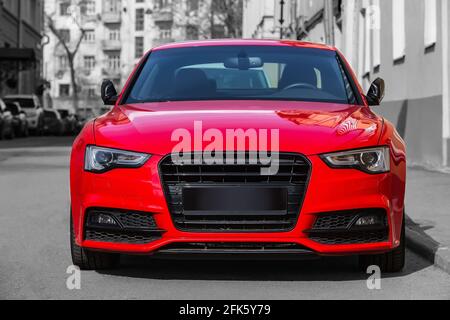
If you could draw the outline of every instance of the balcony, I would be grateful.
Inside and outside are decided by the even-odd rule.
[[[102,47],[103,51],[121,51],[122,47],[122,44],[120,40],[102,40]]]
[[[102,19],[104,24],[114,24],[121,23],[121,13],[120,11],[118,12],[104,12],[102,15]]]
[[[160,23],[168,23],[173,22],[173,14],[171,11],[167,11],[163,10],[165,11],[155,11],[153,15],[154,22],[157,24]]]

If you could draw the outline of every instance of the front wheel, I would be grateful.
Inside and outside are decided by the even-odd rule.
[[[6,139],[11,140],[15,139],[16,135],[15,133],[15,129],[16,128],[12,127],[11,126],[9,134],[6,137]]]
[[[406,222],[404,216],[403,222],[401,240],[400,246],[390,252],[384,254],[360,256],[359,261],[360,267],[363,272],[366,272],[368,267],[375,265],[380,267],[381,272],[388,273],[396,273],[400,272],[404,269],[405,265],[406,255]]]
[[[72,217],[71,215],[70,224],[70,239],[72,260],[74,265],[79,267],[82,270],[99,270],[112,269],[118,265],[120,261],[120,255],[118,254],[103,253],[90,251],[82,248],[76,244]]]
[[[23,137],[25,138],[29,137],[29,130],[28,125],[25,125],[23,131]]]

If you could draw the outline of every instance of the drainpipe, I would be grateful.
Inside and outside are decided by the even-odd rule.
[[[443,78],[442,82],[443,88],[443,137],[442,141],[443,145],[443,166],[450,166],[449,156],[450,128],[450,114],[449,77],[449,29],[448,31],[449,25],[449,9],[448,0],[443,0],[445,1],[441,1],[442,9],[442,42],[443,52],[442,50],[443,62],[442,60],[443,66],[442,68],[443,72]]]

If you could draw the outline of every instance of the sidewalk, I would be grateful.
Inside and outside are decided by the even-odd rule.
[[[445,271],[450,273],[450,174],[441,173],[416,169],[409,169],[408,174],[406,203],[407,223],[407,236],[408,246],[434,263]]]

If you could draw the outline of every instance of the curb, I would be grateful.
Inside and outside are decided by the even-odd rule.
[[[433,239],[428,235],[408,216],[406,219],[406,233],[407,247],[450,275],[450,251],[448,247],[444,247]]]

